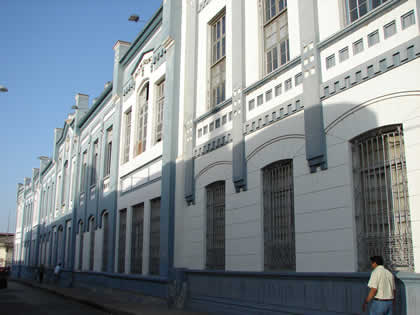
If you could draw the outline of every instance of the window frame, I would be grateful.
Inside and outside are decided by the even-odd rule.
[[[105,149],[104,166],[104,178],[105,178],[109,177],[111,173],[112,161],[112,150],[113,126],[111,125],[106,131],[106,145]]]
[[[122,164],[126,163],[129,161],[130,157],[130,147],[131,137],[132,117],[132,108],[130,107],[124,114],[125,125],[124,130],[124,141],[122,159]]]
[[[288,15],[288,9],[287,0],[263,0],[262,25],[263,55],[264,75],[268,75],[290,61],[290,55]],[[267,34],[269,27],[277,29],[270,35],[276,37],[275,44],[267,48]],[[274,15],[272,9],[270,11],[270,17],[267,19],[267,6],[269,2],[271,9],[274,2]],[[286,21],[285,24],[281,28],[278,24],[283,17]],[[280,33],[286,28],[286,35],[280,38]],[[283,3],[283,8],[280,8],[280,3]]]
[[[208,23],[209,29],[209,86],[209,101],[208,109],[212,109],[221,103],[226,99],[226,45],[227,47],[226,38],[226,9],[224,8]],[[214,82],[219,76],[222,82],[217,84]]]
[[[353,23],[355,22],[367,14],[371,11],[381,6],[386,2],[389,0],[377,0],[381,3],[375,5],[374,1],[376,0],[353,0],[357,2],[357,9],[358,11],[357,16],[353,21],[352,19],[350,10],[350,1],[352,0],[344,0],[344,5],[345,9],[346,19],[348,25]],[[360,14],[360,6],[361,8],[360,2],[362,2],[366,4],[366,12],[361,15]],[[354,8],[352,11],[355,10]]]
[[[165,96],[165,85],[166,83],[165,78],[160,79],[155,85],[156,97],[155,103],[154,120],[154,144],[156,144],[162,141],[163,139],[163,115]]]
[[[136,125],[136,144],[134,150],[134,157],[135,157],[146,151],[147,147],[147,139],[148,117],[148,108],[150,97],[150,85],[147,81],[141,88],[137,96],[137,102]],[[144,103],[142,103],[142,95],[143,91],[145,94],[144,99]]]

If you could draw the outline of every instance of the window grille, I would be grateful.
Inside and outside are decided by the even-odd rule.
[[[118,242],[119,240],[118,257],[118,272],[120,273],[124,273],[125,267],[125,260],[126,238],[126,229],[127,213],[127,209],[122,209],[124,210],[120,210],[119,231],[119,235]]]
[[[150,237],[150,249],[149,253],[150,257],[149,268],[149,273],[153,275],[158,275],[160,271],[160,213],[160,209],[161,199],[157,198],[150,201],[151,202]]]
[[[102,258],[102,271],[105,272],[107,271],[108,262],[109,242],[109,232],[110,234],[109,227],[109,216],[107,212],[103,215],[102,229],[103,227],[103,239]]]
[[[210,96],[211,96],[210,103],[210,109],[225,100],[225,91],[226,69],[226,22],[225,13],[223,12],[211,25],[211,55],[212,57],[211,62],[210,73],[211,77]]]
[[[82,270],[83,264],[83,253],[84,241],[83,224],[81,221],[79,224],[79,254],[78,269],[81,270]]]
[[[155,143],[159,143],[162,139],[163,117],[163,112],[164,100],[165,96],[164,94],[165,80],[162,80],[157,86],[157,100],[155,116]]]
[[[61,225],[58,230],[57,244],[56,261],[58,263],[59,263],[63,264],[62,259],[63,240],[63,228]]]
[[[138,155],[146,150],[147,126],[148,109],[149,91],[149,83],[146,83],[145,87],[141,91],[138,98],[137,119],[137,139],[135,150],[135,156]]]
[[[68,268],[69,266],[70,268],[70,257],[69,257],[71,242],[71,225],[70,227],[71,222],[67,222],[67,229],[65,239],[66,239],[65,244],[65,250],[64,267]]]
[[[366,271],[370,269],[369,257],[375,255],[383,256],[388,267],[396,271],[414,271],[410,209],[409,209],[406,165],[404,147],[404,140],[402,126],[398,125],[377,129],[362,135],[352,141],[354,188],[358,254],[358,266],[360,271]]]
[[[131,130],[131,109],[126,113],[125,114],[125,133],[124,146],[123,159],[123,163],[125,163],[129,161],[130,144]]]
[[[94,222],[94,218],[93,218],[89,221],[90,225],[89,229],[90,239],[89,258],[89,270],[93,270],[94,266],[94,256],[95,238],[95,231]]]
[[[106,177],[110,175],[111,166],[112,154],[112,127],[107,130],[107,140],[106,151],[105,160],[104,177]]]
[[[132,229],[131,236],[131,273],[137,273],[142,274],[142,263],[143,241],[143,235],[144,207],[144,203],[133,207]]]
[[[97,166],[99,150],[99,144],[98,140],[96,140],[93,145],[93,150],[92,165],[91,176],[90,185],[92,185],[96,184],[97,176]]]
[[[225,270],[225,181],[220,181],[209,185],[206,187],[207,203],[207,221],[206,244],[207,251],[206,252],[206,268],[209,269]]]
[[[295,238],[294,196],[293,183],[293,164],[292,160],[284,160],[266,166],[263,170],[263,198],[264,220],[264,267],[266,271],[281,270],[290,270],[294,271],[296,267]]]

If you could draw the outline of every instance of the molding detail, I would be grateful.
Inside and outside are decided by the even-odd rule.
[[[300,139],[305,140],[305,135],[301,134],[293,134],[289,135],[285,135],[274,138],[262,144],[255,149],[247,156],[246,160],[248,161],[252,158],[259,152],[266,147],[274,143],[285,140],[290,139]]]
[[[339,116],[328,125],[325,129],[325,133],[327,134],[336,126],[342,121],[353,114],[362,109],[369,106],[386,100],[407,97],[420,97],[420,90],[416,90],[414,91],[407,91],[399,92],[388,94],[369,100],[354,107],[348,110]]]
[[[324,83],[322,83],[320,88],[321,100],[324,100],[352,87],[378,76],[388,71],[405,64],[415,59],[420,57],[420,36],[417,37],[398,46],[362,64],[357,66],[346,72]],[[372,69],[370,74],[368,69]]]
[[[211,139],[198,147],[197,146],[194,150],[194,157],[196,158],[202,156],[223,146],[233,141],[232,140],[231,131],[222,134]]]
[[[230,161],[219,161],[212,163],[208,165],[204,168],[195,176],[195,180],[196,180],[203,175],[212,168],[217,166],[224,165],[232,165],[232,162]]]
[[[272,124],[276,122],[292,115],[304,109],[303,104],[301,100],[301,95],[296,97],[261,114],[256,117],[249,120],[244,123],[244,129],[243,131],[244,135],[248,135]]]

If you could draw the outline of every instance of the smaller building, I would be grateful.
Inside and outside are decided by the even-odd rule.
[[[13,253],[14,235],[13,233],[0,233],[0,268],[3,267],[11,266],[12,262]]]

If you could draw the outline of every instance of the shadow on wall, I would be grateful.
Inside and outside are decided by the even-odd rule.
[[[187,306],[196,310],[212,310],[230,314],[248,312],[250,308],[269,313],[274,313],[282,310],[304,312],[309,309],[332,314],[340,313],[344,314],[360,312],[361,304],[367,292],[368,273],[287,273],[196,271],[186,270],[186,281],[188,285],[188,293]],[[372,232],[380,232],[383,239],[390,238],[389,229],[384,229],[384,221],[372,219],[375,215],[385,213],[378,210],[377,202],[371,202],[384,194],[391,185],[389,176],[385,179],[385,174],[391,170],[384,167],[382,172],[377,171],[385,161],[377,154],[381,144],[375,138],[367,137],[366,132],[384,126],[377,126],[377,119],[375,113],[369,109],[369,105],[376,104],[381,100],[375,100],[360,105],[342,104],[324,105],[324,120],[327,139],[327,154],[332,152],[331,148],[338,143],[348,143],[355,139],[352,152],[353,173],[356,191],[356,207],[354,215],[354,244],[359,244],[359,257],[354,257],[362,271],[370,255],[381,254],[387,261],[392,261],[391,256],[391,243],[378,242],[368,236]],[[67,279],[67,274],[71,274],[72,281],[70,285],[84,284],[89,281],[92,285],[115,286],[137,290],[160,296],[166,296],[167,279],[153,277],[93,272],[73,272],[65,270],[63,278]],[[299,112],[293,111],[276,120],[268,121],[247,137],[246,151],[254,154],[275,143],[283,141],[290,133],[288,129],[280,128],[271,130],[272,135],[263,142],[259,141],[259,135],[267,128],[281,124],[289,126],[291,131],[297,129],[294,120]],[[88,210],[81,211],[78,206],[72,231],[76,233],[79,220],[83,218],[83,225],[86,230],[88,214],[95,215],[96,223],[101,219],[99,212],[102,208],[97,207],[93,209],[85,206]],[[409,294],[404,279],[398,282],[400,314],[407,314],[406,298]],[[20,277],[30,277],[35,272],[32,266],[18,266]],[[328,167],[333,168],[343,162],[340,157],[330,155]],[[115,206],[107,208],[115,216],[113,232],[115,236],[115,227],[118,210]],[[210,168],[206,165],[196,172],[204,177]],[[312,114],[310,109],[306,109],[305,115],[317,120],[317,113]],[[308,136],[310,144],[321,143],[320,139],[311,140],[317,133]],[[394,218],[389,218],[387,227],[391,228],[395,223]],[[116,238],[110,238],[111,248],[115,248]],[[221,165],[204,155],[213,166]],[[285,130],[283,134],[276,134],[275,130]],[[383,207],[389,200],[381,198]],[[302,126],[297,134],[304,135]],[[271,156],[272,161],[268,164],[276,161],[276,156]],[[31,239],[28,233],[24,239]],[[297,212],[303,209],[293,209]],[[189,233],[186,228],[183,233]]]

